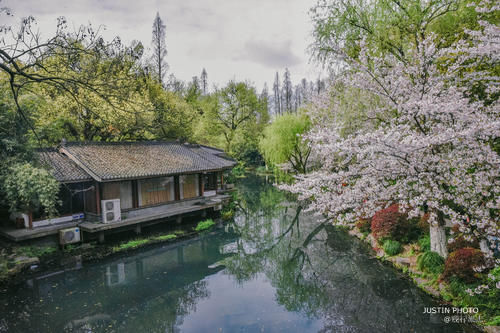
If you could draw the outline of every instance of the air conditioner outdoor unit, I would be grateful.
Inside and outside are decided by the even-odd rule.
[[[103,200],[101,201],[102,213],[102,219],[103,223],[109,223],[121,221],[121,216],[120,199],[114,199],[110,200]]]
[[[81,241],[81,235],[79,227],[74,227],[72,228],[71,228],[59,230],[59,240],[61,245],[71,244],[73,243],[77,243]]]

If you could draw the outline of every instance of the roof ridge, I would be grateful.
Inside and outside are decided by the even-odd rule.
[[[184,144],[179,142],[173,141],[164,141],[148,140],[146,141],[76,141],[66,142],[66,144],[64,145],[70,146],[74,146],[97,145],[127,145],[131,144],[138,145],[140,144],[147,145],[174,144],[180,145]]]
[[[224,150],[219,148],[206,145],[201,144],[197,144],[201,147],[207,148],[210,149],[219,151],[225,153],[225,151]]]
[[[214,166],[217,166],[216,163],[215,163],[204,156],[191,149],[188,149],[192,152],[191,153],[195,154],[201,158]],[[196,147],[194,148],[198,148],[200,147]],[[190,148],[192,147],[187,147]],[[213,156],[216,157],[218,156]]]
[[[158,140],[145,140],[143,141],[69,141],[64,144],[66,146],[92,146],[90,145],[99,146],[105,146],[136,145],[166,145],[164,144],[172,145],[176,145],[183,146],[191,148],[205,148],[217,151],[222,153],[226,152],[222,149],[202,144],[197,143],[185,142],[174,141]]]

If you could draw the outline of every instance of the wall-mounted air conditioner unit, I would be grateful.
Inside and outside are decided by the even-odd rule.
[[[121,221],[121,216],[120,199],[114,199],[110,200],[101,200],[102,214],[102,222],[105,223],[110,223],[114,222]]]
[[[77,243],[81,241],[81,235],[79,227],[74,227],[72,228],[71,228],[59,230],[59,240],[61,245],[71,244],[73,243]]]

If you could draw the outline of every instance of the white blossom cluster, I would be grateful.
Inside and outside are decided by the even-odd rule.
[[[417,48],[403,60],[390,55],[379,57],[362,52],[358,60],[350,59],[353,70],[344,78],[344,84],[361,89],[380,98],[383,103],[370,109],[369,122],[354,134],[346,136],[341,135],[342,122],[335,118],[340,106],[329,97],[328,92],[316,99],[309,114],[315,125],[306,138],[313,149],[319,168],[311,173],[297,176],[295,184],[281,187],[299,195],[299,199],[311,201],[310,209],[326,215],[338,224],[352,225],[358,218],[373,216],[376,211],[396,202],[411,217],[419,216],[425,211],[429,213],[429,223],[436,223],[444,218],[459,226],[460,234],[467,239],[485,239],[500,236],[499,226],[500,206],[500,157],[492,148],[492,142],[500,137],[500,107],[496,95],[499,91],[500,79],[490,73],[492,66],[499,66],[500,42],[500,28],[481,21],[481,31],[469,31],[467,40],[458,42],[448,49],[437,49],[434,35],[420,41]],[[486,98],[476,99],[470,92],[478,83],[484,87]],[[492,257],[492,251],[486,249],[486,255]],[[478,6],[478,12],[485,9]]]

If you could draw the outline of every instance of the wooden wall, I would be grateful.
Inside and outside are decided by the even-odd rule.
[[[181,189],[180,191],[181,195],[180,198],[182,199],[186,199],[193,198],[199,196],[199,178],[198,174],[194,174],[190,175],[184,175],[180,176],[180,185]]]
[[[138,181],[139,202],[139,206],[149,206],[169,202],[174,200],[174,181],[173,177],[160,177],[162,178],[157,178],[141,180]]]
[[[102,195],[101,200],[120,199],[120,203],[121,209],[128,209],[133,208],[133,204],[132,183],[131,181],[123,181],[121,182],[115,182],[105,183],[101,184],[102,190]]]
[[[151,206],[178,200],[194,198],[200,196],[203,191],[203,177],[199,174],[193,174],[189,175],[184,175],[173,177],[161,177],[129,181],[100,183],[100,200],[120,199],[122,209]],[[92,201],[95,203],[97,193],[93,191],[86,192],[86,203],[90,204],[86,211],[95,212],[92,210]],[[217,183],[216,175],[211,175],[213,183]],[[178,182],[174,181],[177,177]]]

